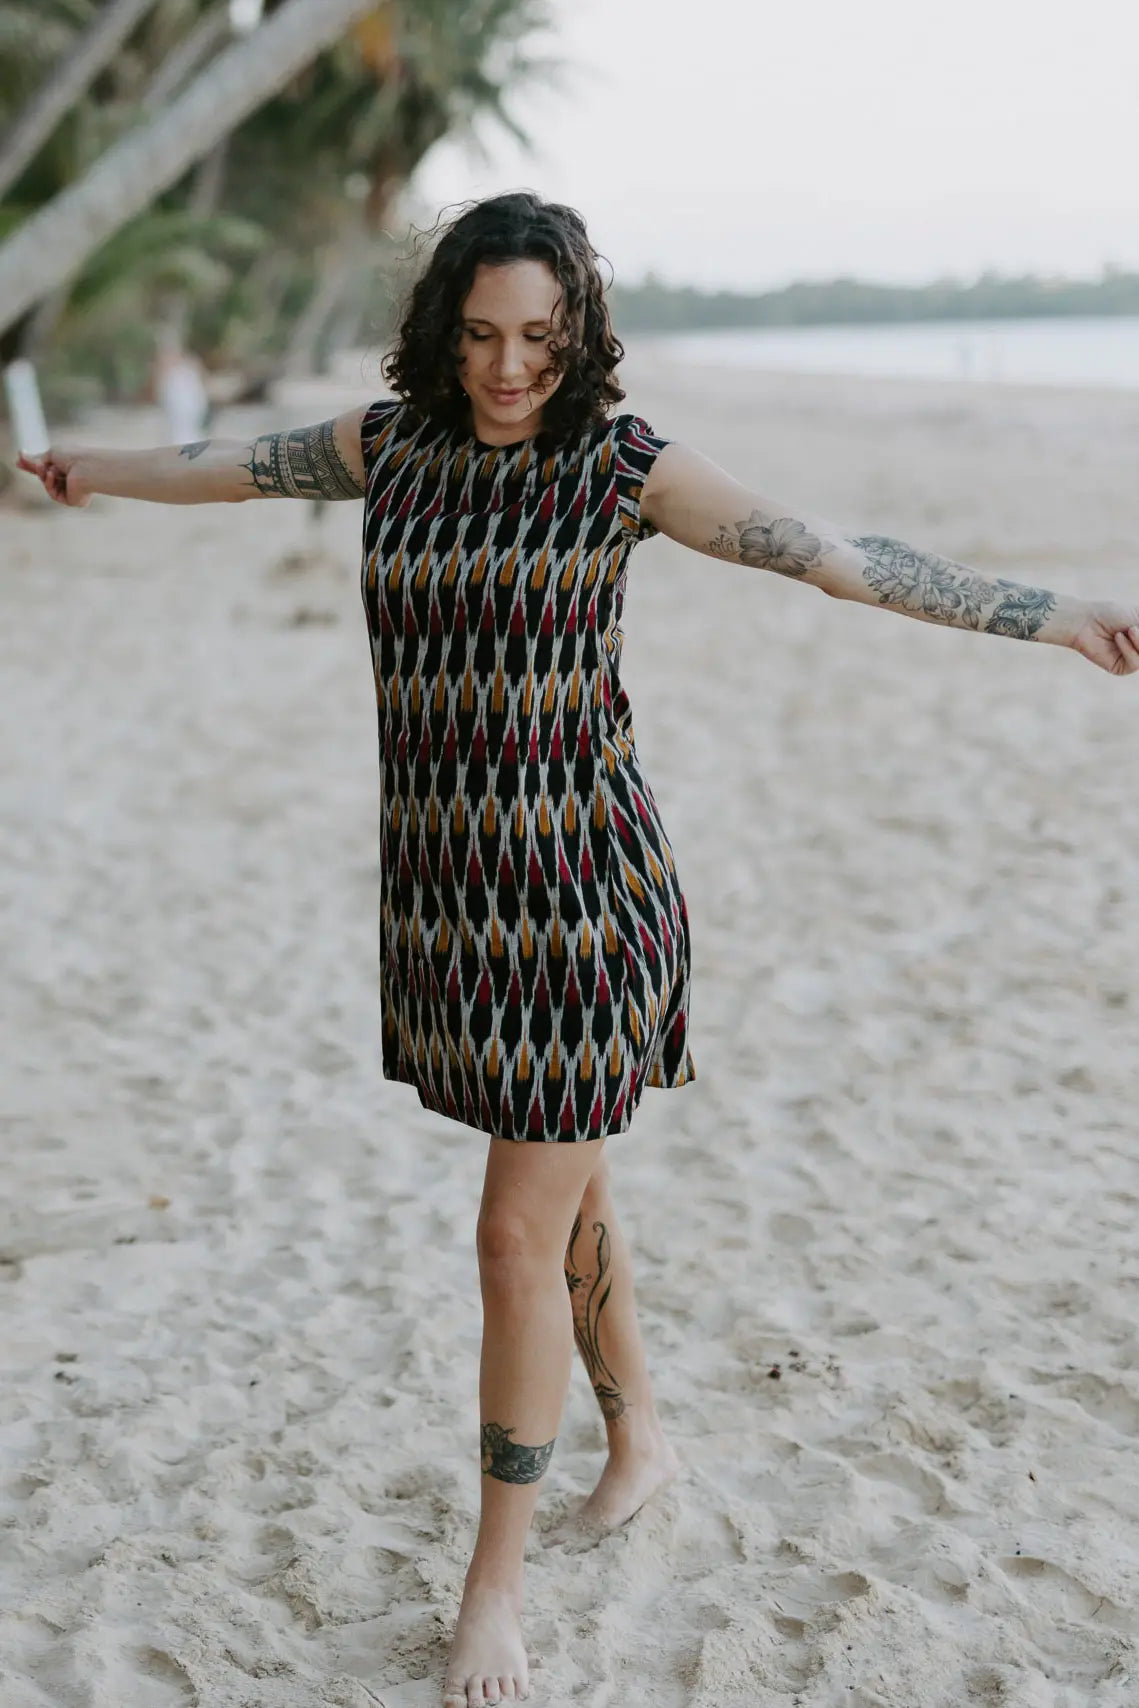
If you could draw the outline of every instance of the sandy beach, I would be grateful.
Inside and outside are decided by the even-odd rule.
[[[579,1365],[528,1547],[526,1629],[535,1704],[672,1708],[1132,1708],[1139,1699],[1139,912],[1138,682],[1111,679],[1071,653],[938,629],[653,541],[638,546],[630,567],[624,670],[638,746],[672,840],[693,923],[693,1084],[646,1094],[630,1132],[608,1141],[662,1419],[685,1462],[684,1475],[621,1532],[581,1552],[548,1539],[600,1473],[605,1429]],[[488,1142],[380,1077],[376,709],[358,582],[360,507],[274,503],[170,509],[101,499],[88,511],[31,508],[0,513],[4,745],[2,851],[4,1192],[0,1209],[0,1704],[20,1708],[435,1708],[478,1512],[479,1291],[473,1233]],[[683,369],[642,345],[624,367],[629,406],[779,502],[1061,591],[1139,595],[1139,393]],[[228,437],[321,419],[383,390],[356,366],[338,382],[292,386],[271,410],[223,410],[213,431]],[[71,438],[122,445],[159,441],[153,414],[104,411]]]

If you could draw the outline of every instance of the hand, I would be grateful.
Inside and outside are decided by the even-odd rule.
[[[86,507],[92,495],[90,490],[84,483],[79,465],[80,453],[64,451],[57,448],[50,448],[38,457],[30,457],[21,451],[17,459],[17,467],[41,479],[47,493],[55,502],[72,507]]]
[[[1087,616],[1073,637],[1072,646],[1092,663],[1115,675],[1139,672],[1139,607],[1103,603],[1089,605]]]

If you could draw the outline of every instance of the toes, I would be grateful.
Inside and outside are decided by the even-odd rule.
[[[497,1677],[474,1675],[467,1682],[448,1680],[444,1685],[442,1701],[444,1708],[496,1708],[497,1704],[529,1698],[529,1690],[522,1682],[509,1675]]]

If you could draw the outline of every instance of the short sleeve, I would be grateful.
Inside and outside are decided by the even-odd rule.
[[[644,418],[634,415],[619,417],[616,448],[616,479],[618,508],[623,526],[638,540],[647,539],[659,531],[641,518],[641,496],[644,484],[659,453],[669,441],[655,434]]]
[[[372,403],[366,410],[361,423],[360,434],[365,473],[369,472],[386,450],[394,434],[397,422],[404,405],[400,399],[385,399]]]

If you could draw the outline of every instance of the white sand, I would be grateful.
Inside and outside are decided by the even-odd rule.
[[[1139,1701],[1139,1163],[1137,1159],[1139,690],[1056,650],[949,632],[847,604],[656,541],[637,549],[627,610],[626,674],[640,749],[676,850],[694,927],[694,1084],[646,1096],[631,1132],[609,1141],[663,1419],[688,1464],[684,1477],[625,1531],[580,1554],[543,1541],[598,1476],[605,1434],[583,1371],[577,1368],[530,1545],[526,1626],[535,1703],[710,1708],[1126,1708]],[[376,730],[357,571],[358,507],[335,506],[318,529],[297,504],[171,509],[106,502],[93,512],[4,514],[3,1002],[5,1154],[0,1263],[0,1702],[4,1708],[425,1708],[435,1704],[477,1515],[479,1305],[473,1235],[487,1141],[422,1109],[378,1071]],[[1139,395],[670,370],[642,351],[627,366],[630,403],[773,498],[1056,588],[1139,594]],[[280,414],[233,413],[217,431],[320,418],[368,391],[294,393]],[[84,435],[137,443],[153,419],[113,416]]]

